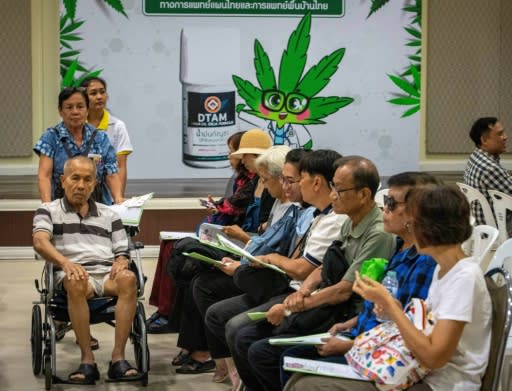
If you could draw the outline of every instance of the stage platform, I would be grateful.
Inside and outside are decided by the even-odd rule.
[[[154,198],[148,202],[145,208],[140,228],[140,234],[133,239],[142,241],[146,246],[159,246],[159,231],[194,231],[198,223],[206,216],[204,207],[200,206],[197,198],[204,198],[209,194],[218,197],[224,194],[228,178],[216,179],[187,179],[177,180],[161,179],[129,180],[126,193],[127,197],[154,192]],[[0,176],[0,241],[0,247],[12,247],[14,252],[19,252],[17,247],[26,247],[32,245],[31,233],[33,213],[40,203],[37,188],[37,178],[33,176]]]
[[[213,179],[158,179],[128,180],[126,196],[129,197],[154,192],[154,198],[150,200],[145,208],[140,228],[140,233],[133,239],[142,241],[147,247],[145,254],[152,257],[159,247],[159,231],[195,231],[196,226],[206,215],[204,207],[199,205],[198,198],[203,198],[210,194],[216,197],[223,196],[229,178],[217,178]],[[33,215],[34,211],[40,204],[37,187],[37,178],[33,176],[8,176],[2,175],[0,179],[0,259],[29,258],[33,257],[31,232]],[[462,180],[462,172],[431,172],[448,183],[454,183]],[[382,187],[386,187],[387,178],[382,178]]]

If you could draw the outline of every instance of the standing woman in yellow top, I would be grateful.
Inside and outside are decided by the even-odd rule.
[[[99,130],[106,131],[110,142],[115,149],[119,168],[119,176],[121,180],[123,198],[125,193],[127,177],[127,157],[133,150],[125,123],[112,115],[106,109],[106,104],[108,99],[107,88],[107,84],[105,80],[99,77],[92,77],[84,79],[80,86],[84,87],[89,98],[90,105],[87,119],[90,124]]]

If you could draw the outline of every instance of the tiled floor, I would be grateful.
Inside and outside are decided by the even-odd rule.
[[[17,261],[0,261],[0,390],[44,390],[44,375],[34,376],[32,372],[30,340],[32,301],[39,299],[33,281],[40,276],[42,269],[42,261],[15,260]],[[133,390],[137,389],[158,390],[189,391],[199,390],[226,391],[231,388],[226,384],[216,384],[211,381],[212,374],[192,375],[177,375],[170,363],[172,358],[178,351],[176,344],[177,334],[148,335],[148,340],[151,356],[151,368],[148,387],[144,388],[138,383],[126,383],[122,384],[104,383],[113,340],[113,329],[107,325],[102,324],[93,326],[93,335],[99,339],[101,347],[96,353],[96,357],[102,377],[94,389],[102,390]],[[74,342],[74,333],[68,333],[62,341],[57,344],[57,367],[58,375],[63,377],[74,370],[79,362],[79,351]],[[148,280],[145,297],[146,313],[150,314],[156,309],[147,305],[156,263],[155,259],[144,259],[144,270]],[[53,385],[52,390],[76,390],[93,389],[92,387],[62,385]],[[128,342],[127,349],[127,358],[133,363],[133,350]]]

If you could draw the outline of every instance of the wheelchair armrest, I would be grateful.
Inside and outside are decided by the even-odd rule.
[[[46,288],[48,292],[48,297],[51,297],[50,298],[54,296],[54,267],[53,263],[45,261],[45,276],[44,276],[46,283]]]
[[[132,257],[131,260],[135,270],[131,270],[135,272],[137,280],[138,292],[139,290],[138,295],[139,297],[143,296],[144,292],[145,284],[146,279],[143,272],[142,260],[138,249],[134,250],[136,251],[135,257]]]

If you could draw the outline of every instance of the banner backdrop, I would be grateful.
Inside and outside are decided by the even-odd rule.
[[[84,21],[79,31],[83,39],[74,45],[80,52],[80,61],[92,69],[102,69],[101,76],[108,82],[109,110],[126,123],[134,148],[128,164],[129,178],[217,178],[231,176],[227,161],[226,139],[233,132],[258,126],[269,131],[275,144],[334,149],[345,155],[358,154],[370,158],[376,163],[382,176],[418,168],[419,113],[402,118],[403,107],[389,103],[397,89],[388,75],[401,73],[408,68],[411,48],[405,45],[409,37],[404,29],[410,22],[410,15],[403,11],[404,1],[391,1],[369,17],[371,1],[312,0],[308,1],[264,1],[218,0],[188,1],[124,0],[126,18],[99,1],[79,1],[75,18]]]

